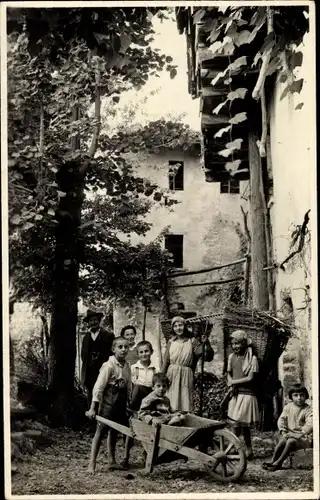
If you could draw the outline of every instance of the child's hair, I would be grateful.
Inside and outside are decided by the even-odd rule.
[[[139,342],[136,346],[136,348],[137,352],[139,348],[143,346],[147,346],[150,350],[152,354],[153,353],[153,349],[152,345],[149,341],[143,340]]]
[[[309,399],[309,395],[307,390],[302,384],[298,383],[294,384],[293,384],[288,392],[288,396],[291,401],[292,399],[292,394],[295,393],[302,393],[305,395],[306,399]]]
[[[137,336],[137,332],[135,326],[129,325],[124,326],[121,330],[120,335],[122,337],[123,337],[125,332],[130,329],[133,330],[135,336],[136,334]]]
[[[119,336],[115,337],[112,343],[112,350],[114,349],[120,340],[122,340],[120,341],[127,340],[122,337],[123,336]]]
[[[152,382],[152,386],[153,386],[157,383],[165,383],[168,387],[169,385],[169,380],[166,374],[164,373],[155,373],[153,376]]]

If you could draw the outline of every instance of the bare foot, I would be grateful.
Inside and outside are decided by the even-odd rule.
[[[94,464],[89,464],[87,471],[88,473],[93,475],[94,473],[95,475],[95,464],[93,465]]]
[[[107,466],[107,469],[110,471],[119,470],[123,470],[123,467],[115,462],[109,462]]]
[[[120,463],[120,464],[122,468],[122,469],[127,470],[129,469],[129,461],[127,459],[123,459]]]

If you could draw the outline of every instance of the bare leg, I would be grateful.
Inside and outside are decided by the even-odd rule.
[[[281,438],[277,444],[275,448],[271,462],[272,464],[279,458],[283,451],[285,447],[287,440],[288,439],[282,438]]]
[[[129,462],[130,451],[134,443],[134,440],[128,436],[127,435],[125,442],[125,448],[124,457],[121,463],[121,464],[124,468],[128,468]]]
[[[274,461],[273,465],[277,467],[281,467],[281,466],[284,461],[289,455],[290,453],[296,449],[297,442],[296,441],[294,438],[289,438],[286,442],[286,443],[282,452],[279,458],[278,459]]]
[[[107,446],[108,448],[108,468],[111,470],[118,467],[117,466],[115,459],[116,438],[117,436],[116,432],[111,429],[110,430],[108,436]]]
[[[253,457],[253,453],[251,439],[251,433],[250,428],[246,427],[243,427],[242,431],[247,451],[247,457],[248,459],[252,459]]]
[[[92,442],[90,460],[88,468],[88,472],[92,473],[92,475],[95,471],[96,465],[96,460],[101,444],[103,437],[105,434],[106,430],[107,430],[105,425],[104,425],[99,422],[97,425],[96,431]]]

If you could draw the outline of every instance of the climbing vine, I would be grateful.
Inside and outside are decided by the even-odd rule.
[[[266,81],[271,75],[276,75],[280,82],[286,84],[280,99],[285,98],[288,93],[300,93],[303,86],[303,78],[296,78],[294,69],[302,65],[303,55],[299,48],[304,36],[309,29],[308,14],[308,6],[281,7],[275,6],[247,7],[220,7],[198,8],[194,10],[193,17],[194,24],[201,24],[201,30],[206,37],[202,40],[207,47],[213,59],[220,56],[226,56],[229,62],[226,68],[218,73],[211,82],[212,87],[218,87],[224,86],[229,91],[225,100],[212,110],[213,115],[226,114],[228,108],[229,112],[228,124],[216,132],[214,138],[220,138],[227,134],[229,138],[225,148],[218,153],[229,160],[226,164],[226,169],[232,174],[239,169],[241,160],[233,160],[234,152],[241,149],[243,140],[238,138],[232,140],[232,131],[235,125],[245,122],[248,118],[247,113],[248,106],[244,105],[244,110],[235,114],[230,113],[232,103],[236,100],[246,100],[251,97],[254,101],[260,101],[261,109],[261,138],[257,143],[261,157],[266,156],[267,119],[266,104]],[[242,78],[248,85],[239,87],[236,82]],[[297,104],[296,109],[301,109],[303,102]]]

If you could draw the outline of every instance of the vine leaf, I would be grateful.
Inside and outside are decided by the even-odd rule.
[[[237,150],[241,149],[241,145],[243,141],[243,139],[242,138],[238,138],[233,141],[226,144],[227,148],[230,149]]]
[[[222,45],[222,42],[221,41],[217,41],[215,42],[211,45],[210,45],[209,49],[212,54],[214,54],[218,53],[218,52]]]
[[[235,125],[240,123],[246,120],[247,118],[247,114],[246,112],[243,112],[236,114],[234,117],[229,120],[229,122],[231,125]]]
[[[196,24],[200,22],[205,14],[205,9],[200,9],[199,11],[195,12],[195,14],[193,16],[193,20],[194,24]]]
[[[301,66],[303,61],[303,54],[300,50],[299,52],[294,52],[291,54],[290,61],[290,67],[292,70],[296,67]]]
[[[231,130],[232,126],[233,125],[229,125],[229,126],[219,129],[219,130],[214,136],[214,138],[221,138],[223,134],[229,132]]]
[[[218,114],[223,107],[227,104],[228,100],[226,100],[221,103],[215,108],[214,109],[212,112],[214,114]]]
[[[230,72],[234,73],[235,72],[241,68],[241,66],[243,66],[247,64],[247,58],[246,56],[242,56],[238,58],[235,61],[228,65],[226,69],[222,72],[220,72],[211,82],[211,86],[215,86],[218,81]]]
[[[247,89],[245,88],[239,88],[234,91],[232,91],[228,94],[227,99],[227,100],[232,101],[236,99],[244,99],[245,96],[247,92]]]
[[[295,110],[299,110],[303,107],[304,103],[302,102],[298,104],[295,108]]]
[[[225,169],[231,173],[235,173],[238,169],[241,163],[241,160],[236,160],[232,162],[227,162],[225,165]]]
[[[16,215],[13,216],[10,220],[11,223],[15,225],[19,225],[21,222],[21,218],[20,216],[16,214]]]
[[[238,35],[236,39],[235,40],[235,45],[239,47],[242,45],[247,44],[251,33],[249,30],[242,30]]]
[[[229,156],[236,150],[242,149],[241,148],[241,144],[243,140],[241,139],[237,139],[233,141],[226,144],[226,149],[220,151],[218,154],[224,157],[228,157]]]
[[[286,87],[282,93],[280,97],[280,100],[282,100],[286,97],[289,92],[292,93],[299,93],[301,92],[304,80],[302,77],[301,79],[297,80],[296,80]]]

